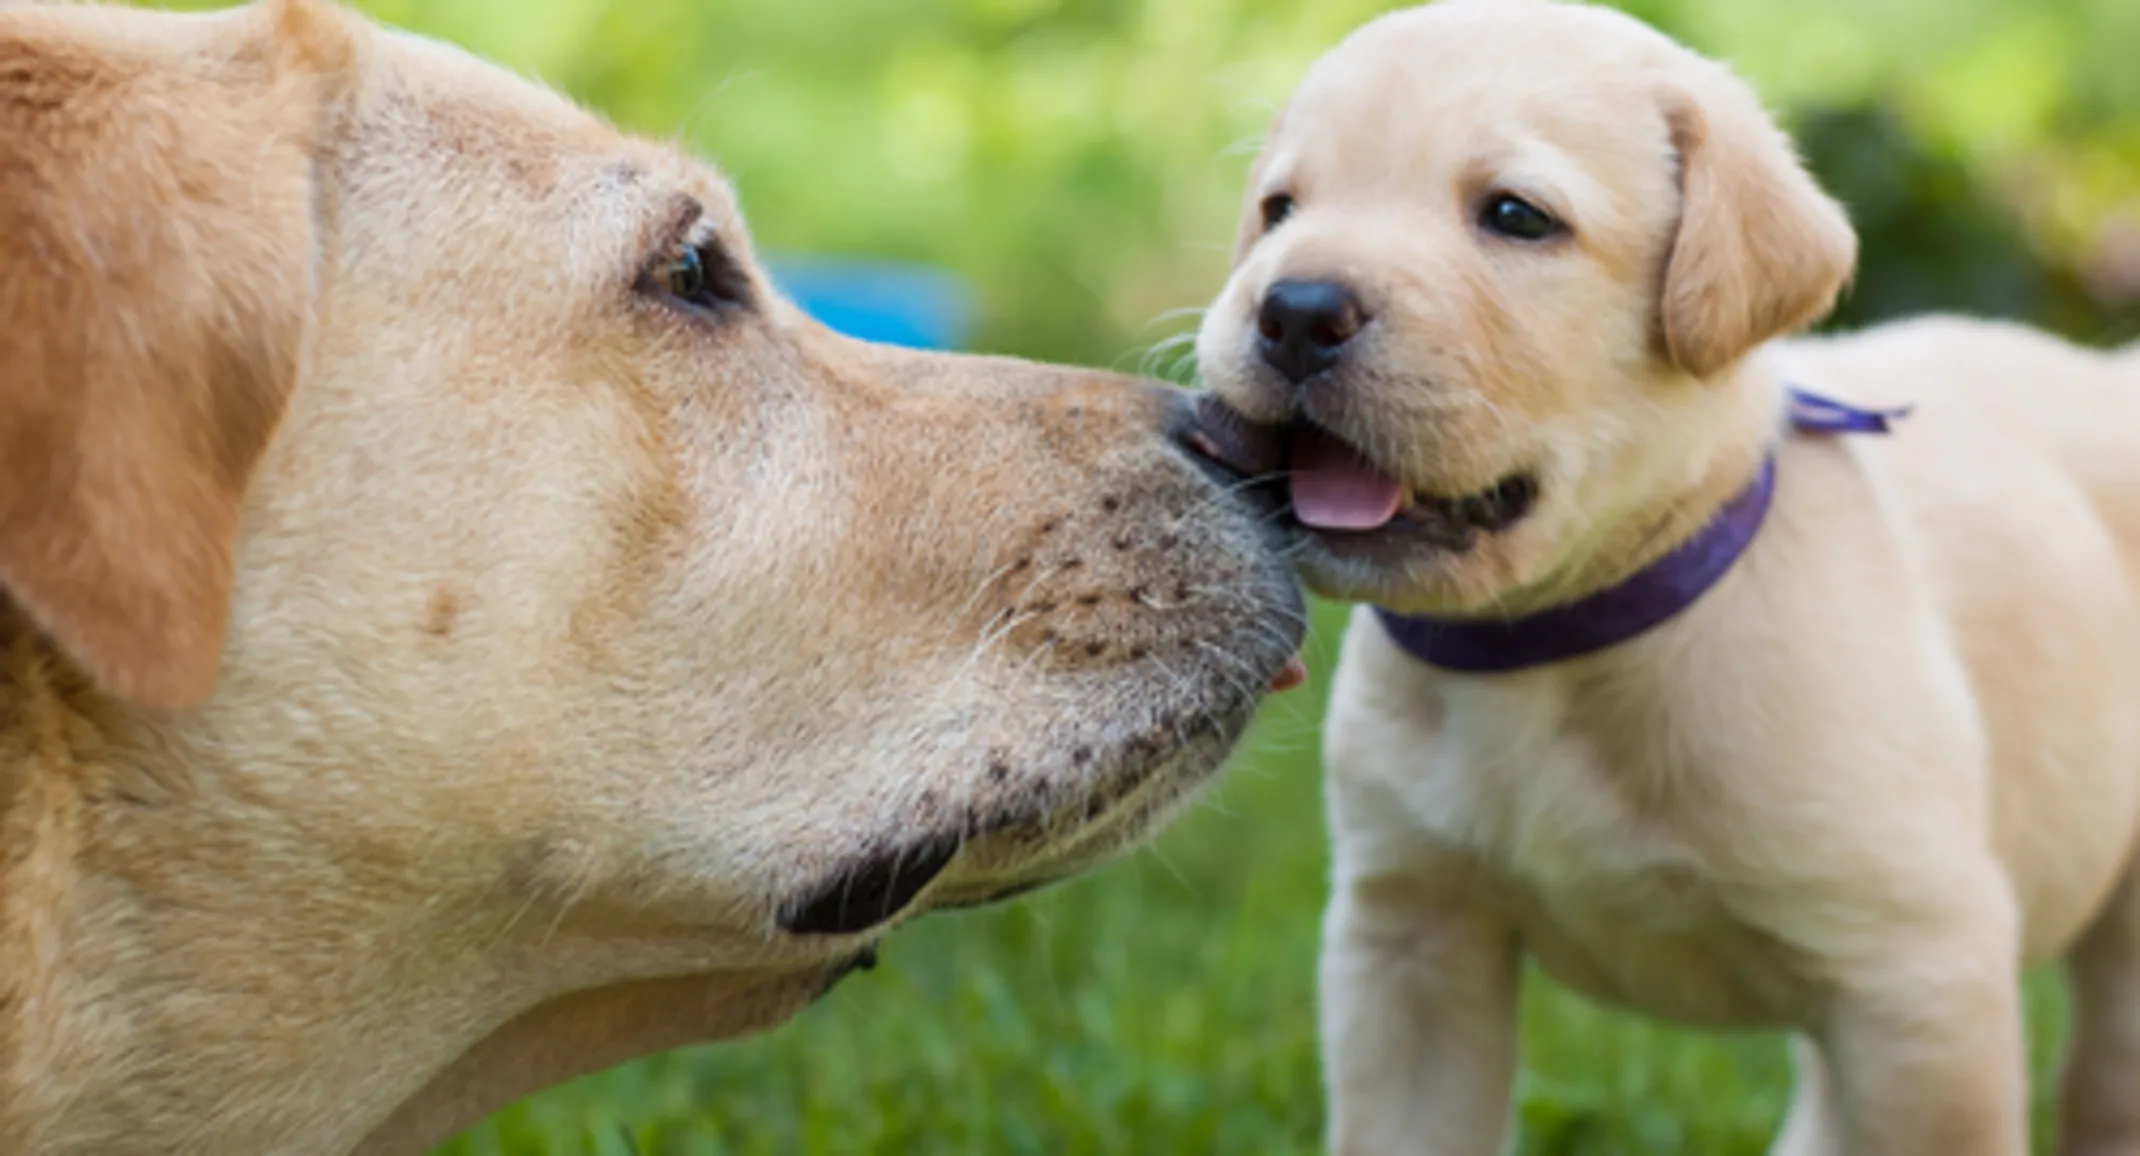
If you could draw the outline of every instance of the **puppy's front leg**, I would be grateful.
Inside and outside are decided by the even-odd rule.
[[[2061,1151],[2066,1156],[2140,1156],[2140,866],[2135,866],[2069,959],[2074,1002],[2072,1035],[2065,1077]]]
[[[2028,1152],[2027,1071],[2018,974],[2018,944],[2011,919],[1983,917],[1981,912],[1958,927],[1890,926],[1880,957],[1846,964],[1822,1041],[1851,1156],[2024,1156]]]
[[[1837,1117],[1836,1098],[1826,1066],[1816,1045],[1802,1036],[1792,1040],[1792,1054],[1796,1076],[1793,1098],[1782,1130],[1769,1150],[1769,1156],[1845,1156],[1841,1123]]]
[[[1499,1156],[1508,1124],[1509,1104],[1517,1060],[1518,945],[1512,930],[1492,915],[1415,877],[1391,876],[1339,880],[1325,922],[1320,971],[1320,1019],[1329,1120],[1329,1151],[1335,1156]]]

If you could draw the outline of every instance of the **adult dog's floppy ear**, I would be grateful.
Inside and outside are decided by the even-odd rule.
[[[0,591],[106,692],[143,708],[185,708],[207,699],[217,679],[244,490],[286,405],[304,346],[315,267],[313,159],[334,76],[348,66],[351,48],[340,14],[306,0],[277,0],[220,17],[170,17],[169,37],[130,36],[81,7],[0,12]]]
[[[1681,169],[1682,211],[1664,268],[1659,308],[1663,349],[1673,363],[1699,378],[1713,375],[1768,339],[1799,329],[1826,314],[1854,271],[1858,243],[1844,210],[1807,174],[1787,137],[1776,127],[1749,88],[1716,67],[1691,90],[1673,90],[1664,99],[1665,114]]]

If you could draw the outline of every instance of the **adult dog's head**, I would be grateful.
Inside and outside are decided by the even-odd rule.
[[[1185,406],[1160,388],[1090,372],[875,348],[809,322],[765,281],[728,188],[701,164],[618,133],[558,97],[443,46],[382,30],[312,0],[277,0],[202,18],[71,6],[0,12],[0,1132],[17,1152],[327,1151],[415,1144],[540,1084],[660,1046],[762,1028],[804,1005],[905,914],[986,900],[1071,874],[1150,831],[1215,767],[1299,639],[1298,598],[1259,511],[1178,441]]]
[[[1534,609],[1608,580],[1679,537],[1749,476],[1775,407],[1773,395],[1733,387],[1736,366],[1761,343],[1827,311],[1854,263],[1855,241],[1843,212],[1814,185],[1751,91],[1725,70],[1617,11],[1534,0],[1448,0],[1367,23],[1313,68],[1281,115],[1252,173],[1231,281],[1208,314],[1198,343],[1201,368],[1235,427],[1229,453],[1246,466],[1290,469],[1293,509],[1312,533],[1302,572],[1321,591],[1410,611],[1477,613]]]

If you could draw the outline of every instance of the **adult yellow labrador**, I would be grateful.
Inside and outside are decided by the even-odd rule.
[[[1236,417],[1229,453],[1286,460],[1310,586],[1362,602],[1343,651],[1326,740],[1336,870],[1322,960],[1322,1016],[1334,1149],[1343,1154],[1498,1154],[1515,1070],[1519,960],[1603,1000],[1696,1026],[1789,1027],[1802,1034],[1800,1087],[1778,1152],[2016,1156],[2026,1151],[2028,1093],[2016,978],[2022,965],[2067,957],[2078,994],[2064,1125],[2068,1153],[2140,1154],[2140,354],[2088,352],[2016,326],[1930,318],[1819,341],[1785,336],[1826,312],[1855,265],[1855,235],[1743,83],[1624,14],[1533,0],[1456,0],[1370,22],[1310,71],[1255,166],[1236,268],[1200,335],[1203,372]]]
[[[411,1151],[544,1084],[657,1049],[766,1028],[808,1004],[906,915],[992,899],[1073,873],[1150,832],[1214,769],[1300,637],[1297,592],[1272,530],[1232,476],[1181,447],[1185,407],[1155,386],[1083,371],[874,348],[810,323],[766,284],[727,186],[698,162],[620,134],[562,99],[445,46],[383,30],[316,0],[276,0],[198,17],[73,5],[0,13],[0,1147],[13,1154]]]

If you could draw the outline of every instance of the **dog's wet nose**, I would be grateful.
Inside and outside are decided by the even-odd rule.
[[[1259,350],[1264,360],[1295,386],[1336,364],[1365,321],[1358,298],[1346,287],[1335,282],[1282,280],[1270,286],[1258,313]]]

